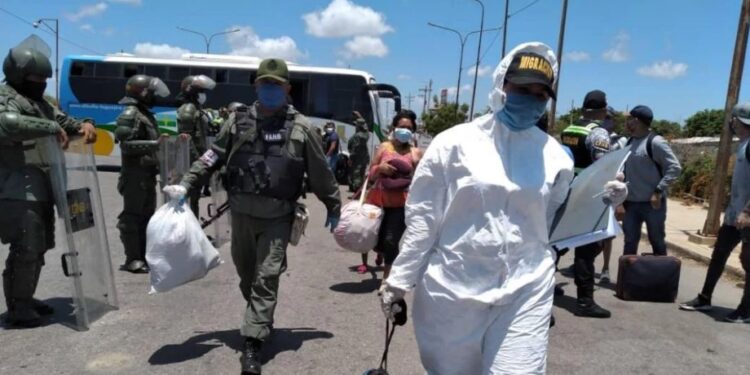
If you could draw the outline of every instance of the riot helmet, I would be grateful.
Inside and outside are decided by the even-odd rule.
[[[165,83],[160,78],[139,74],[129,78],[126,84],[126,96],[133,98],[150,107],[154,105],[157,96],[163,98],[168,96],[170,92]]]
[[[5,80],[15,89],[23,95],[37,100],[41,100],[46,86],[46,79],[52,77],[52,67],[49,58],[50,49],[45,42],[35,35],[31,35],[17,46],[10,49],[3,63],[3,72],[5,76]]]
[[[240,102],[230,102],[227,107],[227,111],[230,113],[236,112],[238,108],[245,106],[245,104]]]
[[[206,99],[205,91],[214,89],[217,83],[212,79],[204,75],[193,75],[185,77],[181,82],[180,89],[181,90],[177,98],[184,101],[190,101],[195,100],[201,105],[205,103]]]

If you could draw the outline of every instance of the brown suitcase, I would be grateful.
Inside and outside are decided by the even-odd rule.
[[[621,299],[631,301],[668,302],[674,302],[678,293],[681,265],[680,259],[670,256],[654,256],[649,254],[641,256],[635,255],[624,255],[619,258],[619,268],[616,289],[616,296]]]

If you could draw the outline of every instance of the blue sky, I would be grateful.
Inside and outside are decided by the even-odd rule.
[[[202,1],[159,0],[3,0],[0,12],[0,49],[7,50],[35,30],[7,12],[29,21],[44,17],[59,18],[62,37],[76,44],[60,41],[60,54],[129,52],[147,55],[178,55],[186,51],[203,52],[205,45],[200,37],[176,29],[181,26],[209,34],[239,26],[241,32],[215,38],[211,46],[211,53],[227,53],[284,56],[306,65],[327,66],[349,66],[373,73],[378,81],[396,84],[404,96],[415,95],[432,79],[434,94],[456,85],[459,55],[459,40],[454,34],[427,26],[431,22],[467,32],[479,29],[480,6],[473,0],[279,0],[274,1],[222,0]],[[626,1],[570,0],[563,62],[560,80],[558,113],[567,111],[573,102],[578,106],[586,92],[592,89],[605,90],[611,105],[620,110],[642,103],[651,106],[656,117],[681,122],[695,112],[705,108],[723,108],[725,99],[741,0],[675,0],[632,0]],[[556,48],[562,0],[510,0],[507,50],[524,41],[538,40]],[[486,32],[483,38],[476,101],[477,110],[486,107],[492,72],[501,58],[502,32]],[[474,34],[466,44],[461,96],[462,102],[470,100],[472,77],[468,68],[474,65],[478,37]],[[505,1],[485,0],[485,28],[501,26]],[[55,38],[37,31],[53,48]],[[411,106],[421,112],[421,98],[415,98]]]

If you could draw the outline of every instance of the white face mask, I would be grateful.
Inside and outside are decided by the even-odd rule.
[[[199,104],[203,105],[206,101],[207,98],[205,93],[198,93],[198,97],[197,99]]]

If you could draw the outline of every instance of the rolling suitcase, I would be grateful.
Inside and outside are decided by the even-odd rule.
[[[649,254],[644,256],[632,255],[624,255],[619,258],[619,268],[616,289],[616,296],[621,299],[631,301],[668,302],[674,302],[678,293],[681,265],[681,261],[677,258],[670,256],[654,256]]]

